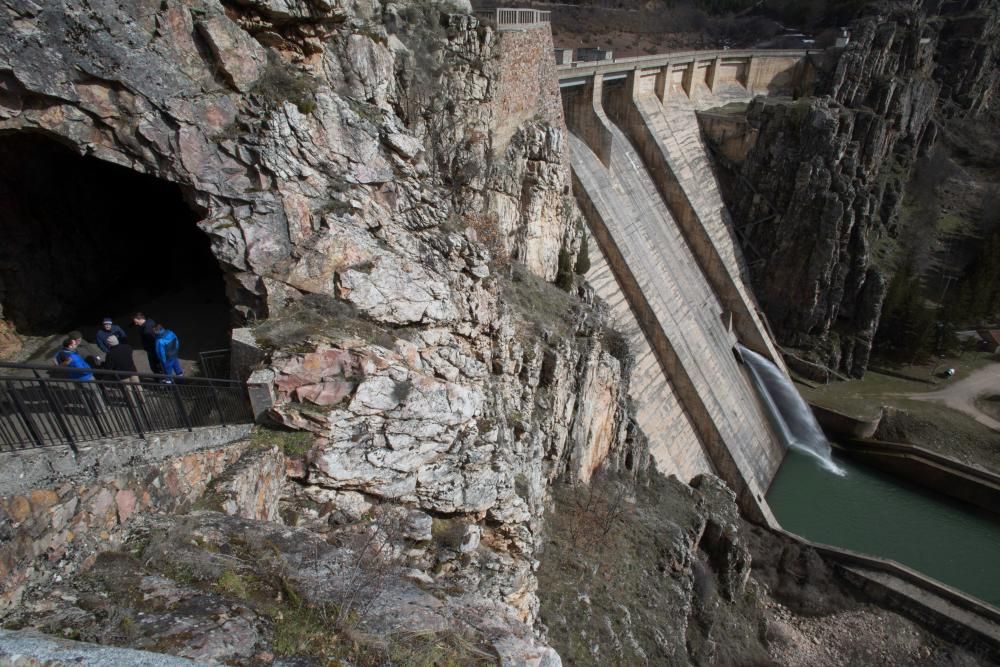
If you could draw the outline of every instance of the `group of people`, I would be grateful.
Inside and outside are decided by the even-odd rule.
[[[96,335],[96,343],[104,357],[96,356],[89,362],[78,351],[84,336],[78,331],[70,332],[55,357],[56,366],[74,370],[66,372],[66,377],[82,380],[94,380],[94,375],[91,371],[95,368],[121,372],[118,378],[133,382],[139,382],[133,356],[133,348],[129,344],[126,332],[110,318],[106,317]],[[184,376],[178,356],[180,344],[175,333],[150,319],[141,312],[136,312],[132,319],[153,373],[167,376],[161,381],[169,383],[175,377]]]

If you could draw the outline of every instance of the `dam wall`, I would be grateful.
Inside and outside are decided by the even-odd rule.
[[[696,110],[749,99],[755,91],[792,94],[810,83],[805,53],[778,53],[772,58],[721,55],[632,59],[624,69],[621,61],[559,67],[564,113],[570,133],[569,144],[575,194],[595,240],[588,280],[610,305],[617,326],[627,334],[638,359],[631,390],[639,423],[650,438],[651,449],[661,470],[687,479],[707,468],[724,478],[737,492],[742,510],[756,517],[769,512],[761,501],[784,455],[784,447],[772,433],[751,384],[731,352],[737,341],[785,368],[764,319],[743,279],[743,262],[699,126]]]
[[[757,518],[763,510],[759,504],[784,454],[782,446],[773,438],[753,390],[731,350],[739,338],[731,325],[733,319],[700,265],[643,162],[624,132],[607,118],[603,109],[600,79],[582,89],[585,99],[575,101],[594,110],[590,116],[569,105],[570,151],[576,197],[606,261],[657,361],[658,369],[650,365],[633,380],[633,393],[642,394],[651,381],[662,385],[664,376],[684,411],[674,417],[688,421],[692,428],[668,428],[683,437],[665,444],[672,451],[685,450],[686,456],[656,459],[663,472],[685,476],[691,469],[710,467],[736,490],[742,509]],[[654,442],[653,451],[664,428],[640,419],[640,424]],[[600,155],[588,145],[584,137],[595,137]]]
[[[636,419],[649,439],[650,452],[661,471],[671,473],[686,481],[702,473],[716,473],[709,454],[702,445],[692,418],[679,398],[678,392],[663,371],[656,353],[646,336],[602,251],[598,242],[588,230],[590,241],[588,245],[591,267],[585,277],[597,294],[608,304],[615,327],[626,337],[635,360],[629,394],[636,411]]]

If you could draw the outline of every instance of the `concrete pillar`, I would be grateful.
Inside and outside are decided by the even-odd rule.
[[[657,71],[655,82],[655,94],[662,104],[666,99],[669,92],[671,63],[669,61],[662,66],[662,68]]]
[[[693,81],[697,62],[693,58],[684,71],[682,82],[682,88],[689,99],[692,98],[693,92]]]
[[[746,80],[745,87],[750,93],[754,93],[754,89],[756,84],[756,61],[755,57],[751,55],[748,60],[746,72]]]
[[[628,72],[626,83],[626,93],[629,99],[634,100],[637,98],[640,93],[641,85],[641,69],[638,67]]]
[[[612,138],[605,123],[602,100],[603,90],[603,75],[596,71],[592,78],[577,92],[570,94],[564,93],[563,98],[564,115],[568,127],[581,137],[586,144],[597,156],[605,166],[609,166]]]
[[[716,56],[709,67],[706,81],[710,91],[715,92],[716,83],[721,60],[721,56]]]
[[[256,422],[260,423],[266,419],[268,412],[275,402],[274,386],[275,372],[270,369],[259,369],[252,372],[247,381],[247,387],[252,409]]]

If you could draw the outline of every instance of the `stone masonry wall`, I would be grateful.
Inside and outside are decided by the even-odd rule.
[[[497,137],[494,144],[498,147],[505,147],[512,133],[518,126],[538,117],[558,128],[565,129],[555,61],[552,55],[554,48],[550,28],[546,25],[538,28],[521,31],[504,32],[500,34],[500,74],[497,84],[497,92],[493,103],[499,123],[495,130]]]
[[[124,468],[116,474],[85,482],[35,488],[20,494],[0,497],[0,618],[15,609],[29,586],[45,585],[54,578],[67,578],[90,567],[99,551],[113,550],[123,543],[132,520],[139,514],[173,512],[198,501],[220,476],[243,456],[251,446],[246,440],[217,448],[190,453],[141,466]],[[254,454],[253,466],[243,466],[226,475],[213,495],[224,511],[244,517],[275,521],[278,496],[284,477],[284,457],[275,449]]]

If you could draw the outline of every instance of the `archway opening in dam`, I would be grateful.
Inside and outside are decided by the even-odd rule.
[[[92,343],[103,317],[110,317],[129,334],[129,344],[141,351],[138,331],[132,327],[131,314],[139,310],[176,332],[181,340],[181,360],[196,359],[200,351],[228,346],[230,312],[222,269],[211,250],[209,239],[195,224],[202,216],[186,202],[179,185],[92,157],[83,157],[54,139],[34,132],[0,133],[0,280],[0,317],[12,323],[21,336],[54,337],[34,353],[32,360],[45,361],[63,334],[78,329]],[[138,370],[146,371],[145,355],[136,355]]]

